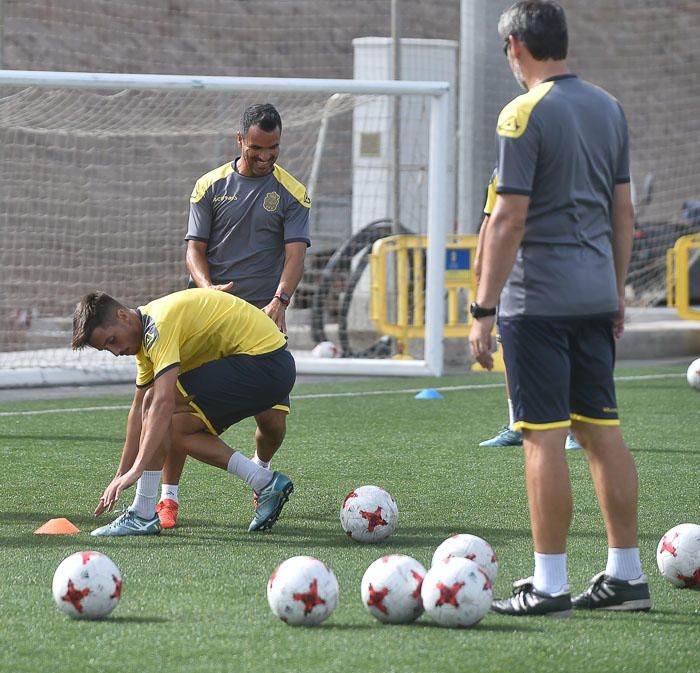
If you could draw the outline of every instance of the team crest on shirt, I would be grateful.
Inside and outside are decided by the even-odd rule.
[[[280,195],[276,192],[270,192],[265,195],[263,203],[263,207],[266,211],[271,212],[276,211],[280,201]]]
[[[144,348],[148,353],[159,337],[159,333],[156,324],[152,317],[146,315],[143,319],[143,342]]]

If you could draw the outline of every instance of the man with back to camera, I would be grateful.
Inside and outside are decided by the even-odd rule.
[[[534,576],[514,583],[514,596],[492,603],[492,611],[508,615],[569,616],[573,609],[650,610],[649,584],[641,569],[637,528],[638,479],[635,463],[621,435],[613,377],[616,337],[621,336],[624,324],[624,284],[632,248],[633,210],[630,195],[628,130],[623,110],[614,97],[570,74],[566,64],[568,36],[564,11],[557,3],[545,0],[522,0],[502,13],[497,27],[513,74],[527,92],[508,103],[500,114],[497,127],[498,155],[497,197],[484,240],[481,276],[472,313],[475,320],[470,336],[471,352],[484,368],[492,368],[491,335],[498,302],[498,324],[514,408],[514,429],[523,431],[527,493],[535,553]],[[572,599],[568,583],[566,545],[572,514],[571,484],[563,446],[570,425],[585,450],[607,534],[608,552],[606,569],[593,578],[588,588]]]
[[[306,250],[310,244],[309,227],[310,200],[304,186],[276,163],[280,150],[282,119],[272,104],[253,104],[244,111],[237,134],[240,156],[202,176],[196,183],[190,199],[190,211],[187,234],[186,264],[190,275],[189,287],[212,288],[232,293],[263,310],[277,325],[282,332],[286,332],[286,309],[303,275]],[[255,416],[256,425],[254,462],[266,468],[286,435],[286,416],[290,412],[289,399]],[[158,513],[165,528],[175,527],[179,508],[179,482],[187,456],[175,450],[166,458]]]

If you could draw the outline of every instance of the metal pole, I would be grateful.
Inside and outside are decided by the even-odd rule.
[[[449,96],[445,94],[432,97],[431,110],[429,143],[428,223],[426,293],[425,359],[428,370],[436,376],[441,376],[443,369],[443,330],[445,309],[443,298],[446,238],[448,233],[447,210],[447,165],[444,160],[445,150],[448,146],[447,130],[449,115]]]
[[[392,209],[391,213],[392,223],[392,231],[398,234],[400,230],[400,199],[401,195],[400,182],[400,96],[394,96],[393,101],[392,126],[392,172]],[[400,0],[391,0],[392,61],[392,80],[401,80],[401,62],[400,51],[401,36],[400,29]]]
[[[0,85],[27,87],[31,86],[53,88],[100,89],[166,90],[181,91],[203,90],[212,91],[249,91],[259,93],[262,88],[270,92],[323,93],[339,93],[379,95],[441,95],[449,92],[449,81],[412,81],[337,79],[281,78],[138,74],[96,73],[49,71],[0,70]]]
[[[0,0],[0,69],[4,67],[3,63],[4,61],[3,57],[4,29],[4,19],[3,4],[2,0]]]

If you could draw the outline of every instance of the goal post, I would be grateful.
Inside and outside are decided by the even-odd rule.
[[[0,70],[0,140],[8,146],[24,143],[16,157],[10,152],[3,158],[1,195],[8,206],[0,214],[0,231],[6,240],[17,240],[26,234],[25,221],[34,221],[28,197],[22,195],[22,181],[36,179],[37,172],[29,165],[26,172],[19,170],[34,149],[48,157],[38,200],[58,199],[45,205],[38,228],[20,247],[3,251],[3,266],[14,265],[18,277],[2,280],[0,291],[0,386],[49,385],[121,380],[132,370],[120,362],[111,367],[85,354],[59,356],[59,349],[44,348],[36,342],[34,356],[26,345],[14,352],[15,342],[1,333],[9,320],[17,331],[30,324],[32,302],[40,300],[44,316],[47,306],[60,305],[59,316],[64,322],[69,316],[66,296],[52,303],[51,294],[67,284],[64,279],[80,271],[79,280],[70,282],[75,291],[73,305],[85,292],[110,282],[101,269],[78,269],[93,249],[112,246],[119,223],[139,209],[126,209],[100,234],[100,226],[109,213],[90,201],[91,193],[67,195],[81,182],[52,184],[51,157],[68,146],[74,172],[103,173],[101,180],[109,180],[112,147],[133,162],[124,173],[137,169],[147,150],[140,146],[139,133],[155,137],[164,133],[174,145],[179,124],[187,132],[221,136],[220,129],[211,130],[187,106],[202,95],[206,107],[218,105],[216,95],[225,93],[228,147],[220,152],[230,161],[235,127],[244,99],[293,95],[303,105],[311,99],[322,102],[293,118],[280,109],[285,127],[281,164],[308,186],[311,177],[315,184],[330,180],[324,170],[319,171],[319,148],[326,140],[329,97],[345,95],[350,102],[334,114],[347,114],[367,100],[390,100],[397,96],[417,97],[425,111],[427,124],[426,199],[424,230],[428,240],[426,267],[425,330],[422,356],[415,359],[318,358],[295,352],[298,373],[400,376],[440,376],[443,370],[444,272],[450,178],[445,158],[450,152],[450,84],[445,81],[273,78]],[[119,269],[123,284],[140,284],[138,267],[148,269],[148,282],[142,282],[142,296],[125,297],[114,290],[115,297],[141,303],[183,287],[186,276],[183,245],[185,221],[169,222],[170,230],[146,231]],[[288,129],[312,124],[323,129],[299,143],[299,152],[310,155],[307,169],[296,171],[292,161],[285,160]],[[50,241],[53,234],[52,218],[73,219],[75,202],[85,199],[67,240]],[[129,202],[144,185],[135,178],[134,184],[112,184],[112,199]],[[87,113],[78,99],[69,103],[71,91],[98,94],[97,108]],[[133,91],[146,92],[148,99],[118,102],[119,95]],[[160,274],[166,269],[183,281],[159,284]],[[154,146],[153,151],[167,167],[168,147]],[[64,266],[57,278],[49,278],[54,260],[59,258]],[[158,250],[158,269],[151,270],[149,245]],[[171,98],[158,99],[162,96],[182,95],[188,104],[172,104]],[[164,188],[165,199],[179,198],[185,204],[189,191],[175,196]],[[61,92],[53,99],[42,100],[42,92]],[[72,135],[81,136],[78,150],[71,143]],[[206,170],[189,175],[190,186]],[[151,183],[152,197],[161,190],[156,181]],[[332,199],[325,200],[326,212],[332,212]],[[44,256],[34,254],[46,243]],[[167,256],[159,248],[170,244]],[[98,106],[106,105],[103,119]],[[168,181],[166,169],[160,179]]]

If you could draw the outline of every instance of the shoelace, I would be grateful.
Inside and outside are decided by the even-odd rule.
[[[118,516],[108,525],[111,527],[115,526],[119,521],[121,523],[120,518],[126,513],[128,513],[129,507],[128,505],[124,504],[123,504],[118,511]]]
[[[513,583],[513,595],[516,596],[522,593],[526,592],[530,592],[534,590],[533,578],[529,577],[521,580],[519,580]]]

